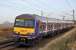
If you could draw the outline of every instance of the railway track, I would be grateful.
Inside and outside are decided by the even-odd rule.
[[[16,46],[14,42],[12,42],[2,45],[0,45],[0,50],[9,50],[15,48]]]
[[[29,46],[24,47],[26,46],[17,46],[14,42],[10,42],[5,44],[0,45],[0,50],[40,50],[38,49],[43,47],[48,43],[59,36],[58,34],[56,37],[49,38],[45,38],[37,43],[36,44],[35,46],[27,47]]]
[[[60,36],[62,36],[66,31],[65,32],[57,35],[53,37],[45,38],[37,43],[36,44],[35,46],[29,47],[25,46],[27,47],[23,46],[18,46],[12,41],[8,43],[0,45],[0,50],[40,50],[38,49],[42,48],[48,44],[46,43],[48,43],[53,40]]]
[[[29,47],[27,46],[21,46],[9,49],[10,50],[40,50],[38,49],[45,47],[43,46],[48,45],[46,44],[53,40],[60,36],[61,35],[57,35],[57,36],[50,38],[45,38],[37,43],[35,44],[37,45]]]
[[[13,38],[11,39],[9,39],[2,42],[0,42],[0,50],[7,50],[13,48],[17,47],[16,46]]]

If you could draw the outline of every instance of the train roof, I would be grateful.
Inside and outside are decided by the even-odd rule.
[[[53,18],[49,18],[42,16],[41,16],[34,14],[23,14],[16,17],[17,18],[30,18],[38,20],[43,22],[47,22],[48,21],[50,23],[73,23],[73,21],[69,20],[62,20]]]
[[[22,14],[16,17],[17,18],[35,18],[30,14]]]
[[[48,21],[50,23],[73,23],[73,21],[71,20],[62,20],[54,18],[49,18],[42,16],[37,16],[39,15],[36,16],[35,14],[36,18],[37,19],[43,22],[47,22]]]

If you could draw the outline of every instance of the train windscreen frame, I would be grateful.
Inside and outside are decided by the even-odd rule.
[[[15,25],[17,27],[27,27],[32,28],[30,27],[34,28],[35,23],[34,25],[34,19],[16,19],[15,22],[14,26]]]

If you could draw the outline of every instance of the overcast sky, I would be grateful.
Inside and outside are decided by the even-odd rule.
[[[65,19],[72,19],[72,9],[74,8],[75,9],[76,8],[76,0],[0,0],[0,23],[5,22],[5,21],[11,21],[11,22],[14,22],[14,20],[16,16],[21,14],[25,14],[25,13],[37,14],[40,15],[41,14],[41,9],[43,11],[43,14],[44,16],[47,16],[51,18],[60,18],[61,20],[62,16],[64,15],[65,16],[66,16]],[[75,10],[76,11],[76,10]],[[75,14],[76,14],[76,13]]]

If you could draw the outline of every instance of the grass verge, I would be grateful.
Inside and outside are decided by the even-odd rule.
[[[70,45],[76,41],[76,28],[72,29],[72,30],[67,32],[63,35],[57,38],[49,43],[43,48],[40,50],[71,50],[71,48],[72,46]]]

